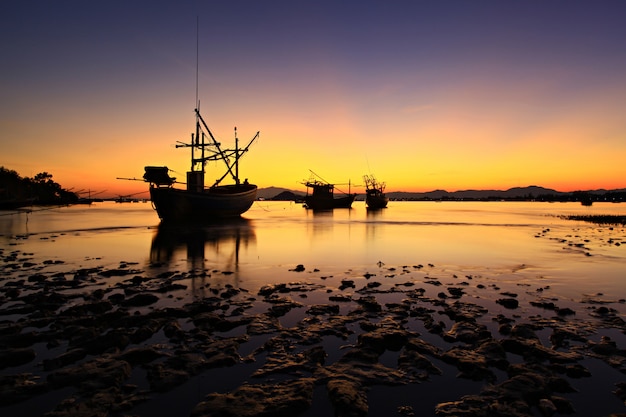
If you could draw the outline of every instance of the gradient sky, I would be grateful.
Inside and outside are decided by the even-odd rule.
[[[241,175],[261,187],[276,186],[302,190],[310,169],[332,182],[362,184],[362,175],[371,173],[388,184],[387,191],[411,191],[487,189],[537,185],[563,190],[626,188],[626,1],[447,1],[153,1],[3,0],[0,4],[0,165],[29,177],[46,170],[66,188],[106,191],[105,195],[128,194],[148,189],[144,182],[116,181],[116,177],[142,177],[144,165],[168,165],[183,182],[190,162],[188,150],[174,148],[175,141],[188,139],[193,130],[196,93],[196,22],[199,18],[199,91],[202,115],[222,143],[232,143],[234,125],[242,142],[261,130],[260,139],[241,162]],[[207,164],[207,179],[221,177],[222,165]]]

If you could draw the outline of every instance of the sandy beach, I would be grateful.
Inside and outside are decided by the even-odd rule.
[[[91,259],[87,268],[21,251],[19,235],[10,246],[0,248],[0,404],[3,415],[88,416],[287,416],[300,415],[373,416],[380,415],[481,416],[624,415],[626,397],[625,300],[601,292],[589,293],[575,299],[561,296],[546,279],[531,279],[532,260],[505,272],[489,269],[464,272],[433,264],[388,265],[381,262],[366,270],[328,271],[300,263],[274,271],[283,281],[249,288],[227,283],[232,271],[213,269],[175,271],[154,263],[146,266],[124,259],[115,267],[98,266],[98,259]],[[563,240],[564,248],[589,257],[594,245],[609,244],[616,248],[626,243],[623,227],[606,228],[603,236],[595,241],[584,236],[556,236],[548,230],[538,231],[536,239]]]

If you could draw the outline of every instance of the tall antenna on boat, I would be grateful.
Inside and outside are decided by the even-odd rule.
[[[199,17],[197,14],[196,25],[196,95],[195,99],[196,113],[196,144],[200,145],[199,139],[199,135],[202,134],[201,151],[201,157],[202,171],[204,174],[206,161],[205,158],[204,133],[205,132],[201,132],[200,126],[199,113],[200,109],[199,94]],[[193,147],[192,146],[192,162],[193,160]]]
[[[199,16],[197,16],[196,41],[196,90],[195,105],[199,107],[199,102],[198,104],[199,96]]]

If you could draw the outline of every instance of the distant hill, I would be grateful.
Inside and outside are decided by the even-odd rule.
[[[395,192],[387,193],[387,196],[392,199],[430,200],[454,199],[455,200],[473,200],[496,199],[534,199],[540,196],[548,195],[557,196],[561,196],[569,193],[563,193],[555,190],[537,186],[529,186],[527,187],[517,187],[506,190],[465,190],[450,192],[443,190],[437,190],[429,192],[419,193]]]
[[[282,194],[284,196],[289,194],[283,194],[284,193],[289,193],[294,196],[298,197],[302,197],[304,194],[291,190],[285,188],[273,187],[269,187],[267,188],[259,188],[257,191],[257,199],[263,199],[270,200],[275,199]],[[281,199],[285,198],[278,198]]]
[[[304,195],[293,193],[295,192],[288,191],[284,191],[272,197],[267,199],[268,200],[281,201],[296,201],[304,199]]]
[[[594,190],[584,190],[572,192],[563,192],[539,186],[532,185],[525,187],[516,187],[505,190],[463,190],[451,192],[444,190],[435,190],[427,192],[388,192],[387,196],[392,200],[454,200],[487,201],[507,200],[516,201],[538,200],[543,201],[580,201],[584,199],[590,199],[594,201],[611,201],[622,202],[626,201],[626,189],[606,190],[602,189]],[[258,199],[292,201],[302,199],[304,194],[300,192],[278,187],[260,188],[257,193]],[[362,200],[365,193],[360,193],[356,198]]]

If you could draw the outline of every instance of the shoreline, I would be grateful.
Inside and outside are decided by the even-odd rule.
[[[374,412],[395,415],[471,416],[491,415],[529,416],[569,414],[590,415],[584,408],[588,400],[600,401],[601,415],[625,412],[626,384],[610,384],[626,373],[625,322],[621,316],[626,301],[598,293],[570,301],[556,295],[550,285],[497,282],[487,274],[451,275],[434,265],[379,266],[361,277],[330,276],[302,264],[280,271],[292,280],[251,290],[214,282],[228,270],[164,271],[122,261],[117,268],[92,267],[77,268],[60,260],[42,260],[15,247],[0,250],[0,410],[22,414],[30,406],[50,417],[85,415],[119,416],[162,415],[164,398],[179,402],[168,414],[201,416],[318,415],[320,411],[341,415],[366,416]],[[597,385],[596,392],[574,392],[577,386]],[[187,295],[193,288],[207,295],[196,298]],[[191,383],[196,390],[195,396],[183,389]],[[434,395],[433,386],[451,393]],[[47,272],[51,265],[66,271]],[[430,392],[434,399],[418,397]]]

